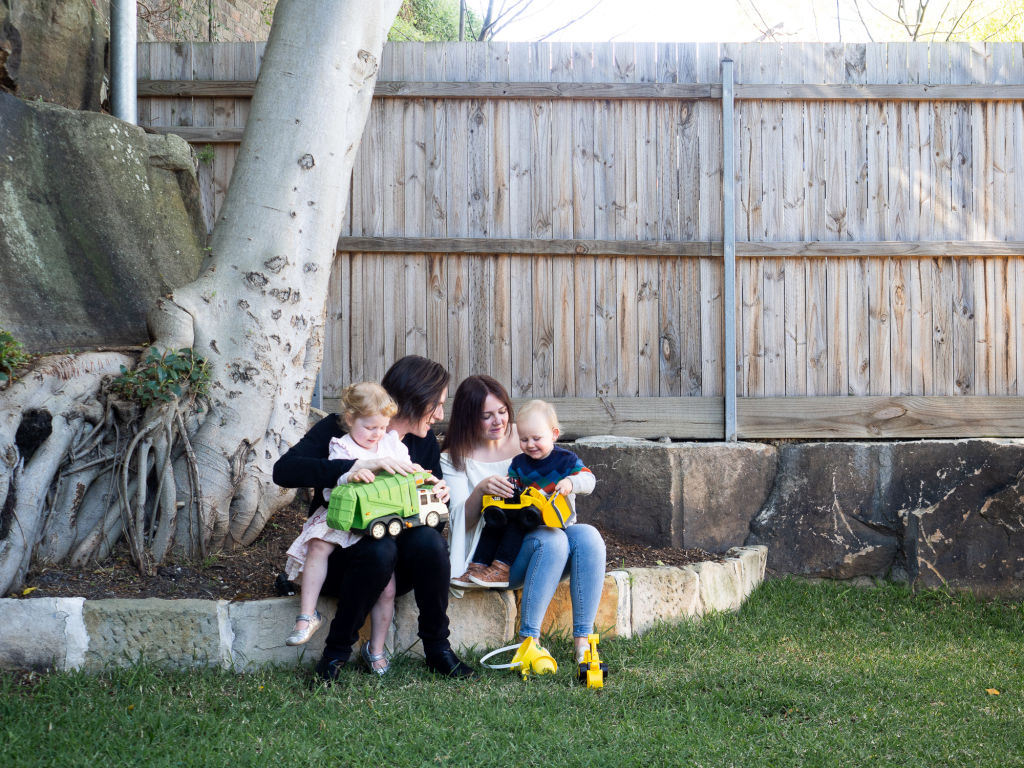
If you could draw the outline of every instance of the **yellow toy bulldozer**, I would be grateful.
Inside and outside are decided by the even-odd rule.
[[[484,495],[482,512],[485,520],[488,524],[500,527],[513,522],[528,530],[542,525],[554,528],[564,528],[572,513],[567,498],[555,492],[549,497],[533,486],[518,490],[510,499],[504,499],[498,496]]]

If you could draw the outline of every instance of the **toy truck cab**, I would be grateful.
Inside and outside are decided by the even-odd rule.
[[[542,525],[555,528],[564,528],[572,513],[567,498],[555,492],[549,497],[535,487],[517,488],[513,496],[508,499],[489,495],[483,496],[482,512],[487,523],[498,527],[514,522],[527,529],[531,529]]]
[[[397,536],[406,528],[425,525],[436,528],[449,517],[447,507],[439,501],[432,483],[426,482],[431,476],[429,472],[416,472],[405,476],[395,475],[380,475],[371,483],[350,483],[338,486],[332,492],[328,508],[327,523],[332,528],[368,534],[377,540],[387,535]]]

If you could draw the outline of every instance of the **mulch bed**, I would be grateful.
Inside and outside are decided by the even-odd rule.
[[[305,520],[305,503],[297,502],[276,514],[253,544],[239,552],[211,556],[202,562],[189,561],[169,562],[159,567],[154,576],[141,576],[129,560],[127,549],[122,546],[104,563],[76,569],[64,565],[34,570],[29,573],[24,588],[9,597],[83,597],[87,599],[135,598],[254,600],[276,596],[273,583],[284,565],[286,551]],[[625,567],[679,566],[707,560],[720,561],[723,556],[696,549],[655,548],[621,541],[611,532],[602,531],[606,542],[608,570]]]

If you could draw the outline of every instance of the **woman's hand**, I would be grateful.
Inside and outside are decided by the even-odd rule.
[[[563,478],[556,483],[555,488],[556,493],[566,497],[573,492],[573,486],[571,480],[568,478]]]
[[[483,494],[497,496],[507,499],[514,495],[514,488],[509,480],[507,476],[493,475],[486,478],[479,483],[476,488]]]
[[[354,473],[361,470],[367,470],[371,473],[381,472],[390,474],[405,475],[422,470],[421,466],[412,462],[389,457],[379,457],[371,459],[359,459],[354,463],[350,472]]]

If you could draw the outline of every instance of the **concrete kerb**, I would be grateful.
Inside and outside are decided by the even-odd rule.
[[[265,665],[311,664],[320,657],[326,632],[322,629],[309,644],[298,648],[286,647],[283,641],[299,609],[297,596],[231,603],[208,600],[85,600],[81,598],[0,599],[0,667],[16,669],[92,670],[134,663],[140,659],[175,667],[218,666],[246,671]],[[686,567],[628,568],[608,572],[595,628],[609,636],[629,637],[646,631],[658,623],[694,619],[711,612],[736,610],[764,578],[767,547],[750,546],[731,549],[722,563],[701,563]],[[475,589],[449,601],[453,646],[462,651],[500,646],[514,642],[519,621],[517,592]],[[417,616],[411,593],[399,598],[389,644],[398,651],[422,654],[416,634]],[[562,584],[544,620],[545,631],[560,632],[572,626],[568,584]],[[317,607],[328,621],[334,616],[334,601],[324,598]]]

